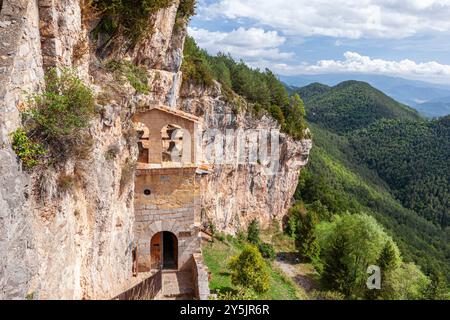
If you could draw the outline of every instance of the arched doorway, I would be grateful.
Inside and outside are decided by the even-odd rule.
[[[156,234],[152,237],[151,242],[151,269],[158,269],[160,266],[164,269],[178,269],[178,241],[176,236],[170,232],[164,231]]]

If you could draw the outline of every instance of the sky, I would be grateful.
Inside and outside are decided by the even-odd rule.
[[[297,75],[343,73],[353,73],[385,75],[445,84],[450,84],[450,0],[197,0],[197,15],[192,18],[188,31],[202,48],[213,54],[220,52],[229,53],[236,59],[241,59],[253,67],[268,68],[280,75]]]

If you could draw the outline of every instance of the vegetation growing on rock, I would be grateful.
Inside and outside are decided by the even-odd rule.
[[[263,111],[277,120],[281,127],[282,131],[287,133],[296,139],[301,139],[310,137],[306,132],[305,111],[303,102],[299,96],[294,94],[291,98],[280,80],[269,70],[261,71],[258,69],[252,69],[243,62],[236,62],[230,55],[219,54],[216,56],[211,56],[204,50],[199,48],[195,42],[191,37],[187,37],[184,50],[184,58],[182,66],[183,76],[183,82],[186,84],[192,83],[204,86],[211,86],[215,80],[221,83],[223,92],[225,96],[231,96],[232,91],[243,97],[252,104],[254,113],[260,116]]]
[[[181,0],[179,5],[178,7],[176,19],[174,28],[176,31],[186,24],[187,21],[194,15],[195,15],[196,0]]]
[[[137,93],[144,94],[149,94],[148,78],[147,73],[145,68],[141,66],[137,66],[130,61],[122,60],[124,61],[111,60],[105,65],[109,70],[115,74],[116,78],[119,82],[128,81],[132,87],[136,90]]]
[[[450,156],[450,115],[443,118],[431,121],[393,120],[385,120],[379,121],[368,127],[354,132],[350,137],[350,142],[354,147],[358,160],[377,172],[380,177],[386,182],[403,205],[429,220],[444,228],[450,226],[450,167],[448,163]]]
[[[24,162],[25,167],[30,168],[38,164],[40,158],[46,153],[55,160],[63,160],[72,155],[83,157],[85,147],[89,147],[91,141],[86,135],[85,130],[88,126],[95,113],[95,100],[93,91],[78,78],[74,70],[66,69],[52,69],[46,74],[45,89],[42,93],[33,94],[29,98],[28,109],[23,113],[24,129],[16,130],[13,134],[13,147],[17,154]]]
[[[149,15],[156,12],[161,9],[167,7],[172,4],[173,0],[116,0],[112,1],[106,0],[93,0],[93,6],[103,14],[103,15],[96,29],[96,33],[103,32],[112,36],[120,32],[121,32],[130,39],[132,43],[136,43],[138,41],[150,31],[149,21]]]
[[[16,154],[22,161],[23,165],[26,169],[31,169],[39,164],[40,159],[47,153],[46,149],[40,144],[32,141],[27,134],[22,128],[19,128],[11,134],[12,138],[12,147]]]

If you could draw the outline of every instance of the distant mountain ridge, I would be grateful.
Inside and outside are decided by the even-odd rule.
[[[450,97],[445,97],[443,98],[436,98],[426,102],[415,105],[414,108],[420,112],[420,113],[429,118],[433,118],[440,117],[444,115],[450,115]]]
[[[427,117],[438,117],[450,114],[450,103],[446,104],[450,96],[450,84],[448,86],[419,81],[387,76],[375,75],[351,74],[326,74],[322,75],[280,76],[280,79],[290,87],[302,87],[314,83],[319,83],[330,86],[349,80],[354,80],[366,82],[372,86],[382,91],[387,95],[400,102],[414,108]]]
[[[330,87],[316,83],[311,84],[302,88],[294,89],[303,99],[308,109],[308,119],[313,122],[321,123],[321,125],[339,133],[345,133],[354,130],[366,127],[377,120],[384,119],[399,119],[420,120],[421,118],[417,111],[407,106],[396,101],[382,92],[374,88],[368,83],[353,80],[340,83],[333,87]]]

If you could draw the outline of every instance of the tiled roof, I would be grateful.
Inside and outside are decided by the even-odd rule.
[[[168,106],[162,105],[154,105],[149,107],[141,110],[139,111],[144,112],[154,110],[158,110],[178,116],[186,119],[193,122],[201,122],[200,118],[192,114],[182,111],[178,109],[172,108]]]

